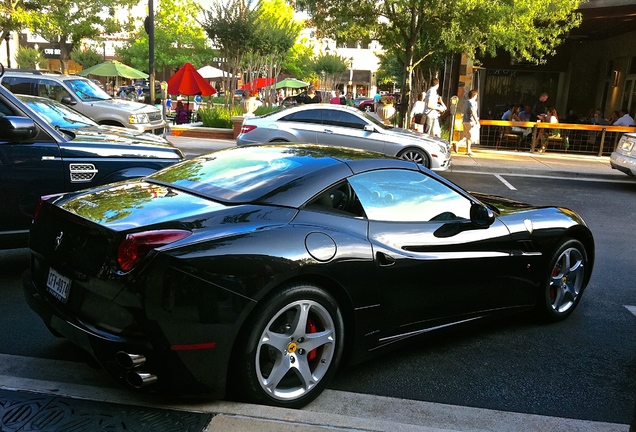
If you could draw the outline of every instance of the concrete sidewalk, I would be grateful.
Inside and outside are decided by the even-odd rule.
[[[81,363],[0,354],[0,390],[4,390],[5,398],[0,397],[0,431],[19,431],[36,430],[47,432],[67,430],[93,432],[97,430],[129,431],[142,430],[204,432],[324,432],[328,431],[421,432],[617,432],[629,432],[629,425],[518,413],[345,392],[333,390],[327,390],[306,407],[296,410],[234,402],[185,399],[136,392],[118,387],[102,369],[93,369]],[[193,428],[174,420],[180,413],[208,414],[211,418],[205,427]],[[101,418],[102,427],[98,428],[84,417],[78,419],[81,404],[88,401],[93,402],[92,418]],[[31,421],[26,421],[43,397],[52,401],[41,407],[51,420],[49,427],[42,424],[42,418],[37,416]],[[164,423],[162,428],[148,428],[154,418]],[[146,423],[146,429],[122,428],[131,424]],[[69,421],[73,428],[61,427],[62,419]],[[124,408],[129,412],[126,417],[116,416]]]
[[[556,177],[564,177],[574,179],[582,179],[589,178],[622,181],[635,181],[621,172],[611,168],[608,157],[591,156],[561,153],[539,153],[504,151],[482,148],[474,145],[471,156],[460,153],[453,153],[452,165],[449,171],[454,172],[486,172],[496,174],[530,175]],[[181,149],[188,155],[201,154],[221,149],[235,146],[236,142],[231,140],[192,138],[177,136],[169,136],[168,140]]]

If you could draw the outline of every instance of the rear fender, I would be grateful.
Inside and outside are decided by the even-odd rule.
[[[103,179],[102,184],[110,183],[142,177],[147,176],[157,171],[156,169],[145,167],[130,167],[111,173]]]

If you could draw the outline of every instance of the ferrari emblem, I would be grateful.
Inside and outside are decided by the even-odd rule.
[[[59,247],[62,241],[63,236],[63,232],[60,232],[58,236],[55,239],[54,251],[55,249],[56,251]]]

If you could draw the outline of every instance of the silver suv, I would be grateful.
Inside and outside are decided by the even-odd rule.
[[[160,109],[154,106],[127,100],[114,99],[90,80],[79,76],[44,73],[37,71],[27,71],[16,70],[12,71],[6,71],[0,82],[5,87],[14,93],[38,96],[54,99],[71,107],[102,125],[119,126],[164,136],[166,132],[166,122]]]

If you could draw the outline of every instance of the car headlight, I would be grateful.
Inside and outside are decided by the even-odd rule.
[[[438,143],[439,148],[441,153],[444,154],[448,154],[449,150],[448,146],[441,144]]]
[[[134,114],[129,116],[129,122],[130,124],[134,124],[149,123],[149,118],[147,114]]]

